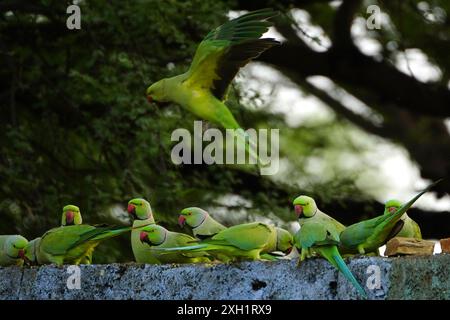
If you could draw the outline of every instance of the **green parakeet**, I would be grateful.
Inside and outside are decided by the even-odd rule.
[[[67,205],[63,207],[63,211],[61,219],[61,226],[78,225],[82,224],[82,218],[81,213],[79,207],[78,207],[74,205]],[[91,264],[92,262],[92,252],[89,252],[86,256],[80,260],[80,264]]]
[[[210,238],[226,228],[226,227],[215,220],[210,216],[208,212],[200,208],[196,207],[192,207],[183,209],[179,217],[178,222],[182,228],[186,224],[191,227],[193,232],[194,236],[201,240],[209,239]],[[276,260],[280,257],[271,255],[267,250],[263,250],[261,256],[263,259],[270,260]],[[230,260],[226,257],[222,256],[216,252],[215,255],[218,260],[225,261]],[[276,234],[281,234],[288,231],[279,228],[281,232]]]
[[[333,224],[335,226],[339,233],[343,231],[346,227],[341,223],[335,219],[324,213],[318,208],[314,199],[308,196],[304,195],[299,195],[293,202],[294,208],[298,219],[306,215],[307,215],[312,219],[316,220],[320,220],[320,222],[325,222]]]
[[[234,129],[238,142],[245,146],[248,153],[255,159],[259,160],[256,155],[253,143],[249,141],[249,137],[240,126],[224,102],[231,82],[239,70],[251,60],[258,57],[264,51],[280,43],[273,38],[260,38],[272,24],[266,20],[278,14],[271,9],[262,9],[248,13],[229,21],[209,32],[199,45],[188,71],[174,77],[163,79],[151,85],[147,90],[147,97],[150,102],[161,103],[174,102],[199,117],[227,129]]]
[[[70,264],[79,265],[82,260],[91,255],[97,245],[102,241],[122,234],[131,230],[131,227],[96,227],[88,225],[72,225],[52,229],[48,231],[41,237],[29,242],[24,251],[25,259],[32,264],[58,264],[56,265]]]
[[[63,211],[61,219],[61,226],[78,225],[82,224],[82,218],[79,207],[78,207],[74,205],[67,205],[63,207]]]
[[[208,212],[200,208],[196,207],[190,207],[182,210],[178,220],[180,227],[184,227],[185,224],[192,228],[192,231],[195,237],[202,240],[210,238],[222,230],[227,228],[212,218]]]
[[[348,281],[354,286],[361,296],[368,298],[364,290],[348,268],[340,254],[337,247],[339,244],[339,234],[335,226],[328,222],[322,222],[318,221],[304,221],[300,229],[295,236],[296,246],[301,252],[299,260],[300,262],[311,255],[311,251],[317,253],[328,261],[343,274]]]
[[[339,252],[337,247],[340,243],[338,226],[341,225],[325,214],[321,214],[312,198],[306,196],[302,196],[295,199],[294,203],[296,212],[299,218],[300,229],[294,237],[295,241],[295,245],[300,251],[299,263],[312,255],[312,253],[317,253],[326,259],[345,276],[347,280],[351,282],[358,292],[365,298],[367,297],[365,291],[355,278],[343,260]]]
[[[399,237],[404,237],[409,238],[422,239],[421,231],[419,225],[412,219],[408,215],[406,211],[401,218],[402,223],[403,221],[403,226],[399,232],[394,236]],[[385,202],[385,208],[384,215],[394,214],[402,205],[400,201],[393,199]]]
[[[293,245],[293,239],[289,232],[279,232],[277,228],[264,223],[255,222],[253,223],[241,224],[222,230],[211,238],[190,246],[162,249],[163,251],[192,252],[201,252],[206,251],[217,257],[218,253],[222,257],[228,257],[224,262],[239,260],[261,260],[260,254],[263,250],[270,251],[280,251],[285,253],[289,253]]]
[[[159,225],[153,224],[140,229],[140,240],[144,245],[146,244],[153,248],[165,248],[182,247],[190,245],[194,242],[196,242],[196,239],[188,235],[181,233],[172,232]],[[146,253],[151,255],[161,263],[186,263],[207,262],[211,261],[206,253],[202,252],[193,253],[185,252],[161,253],[160,251],[152,250]]]
[[[386,214],[348,226],[340,235],[341,244],[345,250],[353,250],[363,254],[366,252],[374,251],[385,244],[388,240],[396,236],[403,226],[401,219],[405,213],[413,204],[417,200],[425,193],[433,187],[439,181],[430,185],[405,204],[398,208],[394,213]]]
[[[140,241],[140,227],[152,224],[156,224],[153,216],[152,209],[149,202],[144,199],[140,198],[136,198],[129,201],[127,210],[131,217],[133,221],[133,229],[131,233],[131,243],[132,249],[136,262],[140,263],[157,264],[161,263],[155,258],[149,254],[148,246]]]
[[[28,240],[22,236],[18,235],[0,235],[0,266],[10,266],[14,265],[18,266],[22,266],[24,261],[24,256],[25,252],[24,250],[28,243]]]

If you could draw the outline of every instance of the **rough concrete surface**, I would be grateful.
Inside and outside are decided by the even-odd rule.
[[[360,299],[349,282],[336,270],[323,259],[310,259],[297,268],[297,260],[274,262],[248,262],[236,264],[196,265],[164,265],[160,266],[135,264],[87,265],[80,266],[80,289],[69,289],[67,283],[70,276],[67,266],[62,267],[48,266],[25,268],[14,267],[0,268],[0,299],[62,299],[66,300],[83,299],[248,299]],[[368,257],[354,258],[346,261],[360,283],[365,287],[370,299],[450,299],[450,255],[443,254],[432,256],[421,256],[390,258],[378,257]]]

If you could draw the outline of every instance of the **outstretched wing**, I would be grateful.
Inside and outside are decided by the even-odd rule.
[[[184,83],[188,86],[197,87],[210,90],[214,96],[221,100],[225,98],[228,87],[240,68],[269,48],[280,43],[272,38],[260,38],[268,29],[272,24],[266,20],[278,14],[278,12],[268,9],[262,9],[251,12],[229,21],[208,33],[198,47],[191,65],[187,73],[188,76]]]

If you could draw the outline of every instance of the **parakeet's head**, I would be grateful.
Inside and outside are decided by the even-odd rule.
[[[294,244],[293,238],[290,232],[284,229],[276,227],[277,235],[277,250],[282,252],[286,254],[286,255],[290,253],[293,247],[293,242]]]
[[[151,246],[159,245],[163,243],[165,240],[167,236],[167,231],[168,230],[161,226],[153,224],[154,225],[149,225],[141,229],[140,236],[140,240],[142,243],[146,243]]]
[[[208,213],[208,212],[200,208],[196,207],[190,207],[182,210],[179,216],[178,222],[180,226],[180,227],[184,227],[185,223],[186,224],[192,228],[195,228],[201,225],[205,220],[209,214]]]
[[[80,210],[77,206],[73,205],[66,205],[63,209],[61,224],[63,226],[75,225],[79,225],[82,224],[82,217],[80,211]]]
[[[169,102],[169,100],[168,100],[165,92],[166,88],[166,79],[163,79],[153,84],[149,87],[148,87],[146,92],[147,98],[147,100],[151,103],[155,103],[159,105]]]
[[[127,210],[133,220],[144,220],[148,219],[153,218],[152,211],[151,207],[149,202],[144,199],[140,198],[136,198],[129,201],[128,204]]]
[[[30,264],[35,264],[37,263],[36,250],[36,246],[41,239],[40,237],[28,242],[24,249],[24,259],[25,263]]]
[[[20,259],[18,258],[24,259],[25,252],[24,250],[28,243],[27,239],[19,235],[12,235],[7,238],[7,239],[5,243],[5,251],[8,257],[12,259]]]
[[[392,200],[388,200],[385,204],[385,207],[384,214],[392,214],[396,212],[402,205],[402,203],[398,200],[394,199],[390,199]]]
[[[297,217],[299,218],[306,217],[306,218],[314,216],[317,211],[317,206],[314,199],[310,197],[303,195],[301,195],[294,200],[293,203]]]

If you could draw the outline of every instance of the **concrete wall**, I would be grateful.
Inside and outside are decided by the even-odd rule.
[[[346,279],[323,259],[312,259],[305,262],[297,269],[296,260],[273,262],[252,262],[235,264],[199,265],[165,265],[161,266],[132,264],[94,265],[80,266],[81,275],[80,279],[81,289],[68,289],[67,282],[70,275],[66,266],[61,268],[50,266],[27,268],[10,267],[0,269],[0,299],[182,299],[357,299],[358,295]],[[450,299],[450,255],[441,254],[437,256],[388,258],[378,257],[366,257],[347,260],[349,267],[363,286],[368,282],[376,284],[377,270],[379,270],[380,288],[372,290],[366,289],[371,299]]]

